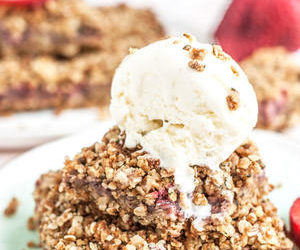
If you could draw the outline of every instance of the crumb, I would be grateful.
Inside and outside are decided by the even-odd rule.
[[[240,100],[238,92],[234,89],[233,88],[230,90],[230,94],[229,94],[226,99],[227,103],[228,106],[231,111],[237,110],[238,109]]]
[[[213,48],[213,55],[219,59],[222,60],[226,61],[230,59],[230,56],[226,55],[225,53],[220,45],[214,45],[212,46]]]
[[[19,200],[18,202],[17,198],[13,197],[9,203],[7,207],[4,211],[4,215],[7,217],[13,216],[17,211],[19,204]]]
[[[189,67],[199,72],[203,72],[205,68],[205,65],[201,64],[197,61],[193,60],[195,61],[190,61],[188,65],[189,65]]]
[[[36,224],[35,226],[34,220],[31,216],[27,221],[27,229],[31,231],[34,231],[36,228]]]
[[[189,42],[193,42],[194,39],[192,35],[185,33],[182,35],[187,38],[189,41]]]
[[[213,51],[213,55],[216,56],[218,55],[219,51],[223,51],[221,46],[219,45],[214,44],[212,45]]]
[[[182,48],[185,50],[189,51],[191,49],[191,45],[186,45]]]
[[[204,60],[204,58],[206,54],[206,50],[202,49],[193,48],[190,52],[190,56],[192,60]]]
[[[30,248],[39,248],[40,246],[40,244],[38,244],[33,241],[29,241],[28,243],[27,241],[27,247]]]
[[[231,69],[234,74],[235,74],[238,78],[239,74],[235,67],[233,66],[231,66]]]

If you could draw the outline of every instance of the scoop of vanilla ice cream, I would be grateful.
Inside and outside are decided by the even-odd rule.
[[[217,171],[220,163],[227,159],[236,148],[242,144],[256,124],[258,110],[256,96],[247,78],[237,63],[216,46],[199,43],[190,34],[182,37],[175,37],[156,42],[132,53],[126,57],[116,71],[112,85],[111,115],[126,135],[125,146],[134,147],[138,144],[142,145],[143,149],[160,160],[162,167],[175,169],[175,182],[182,192],[191,193],[194,189],[194,173],[191,165],[205,165]]]

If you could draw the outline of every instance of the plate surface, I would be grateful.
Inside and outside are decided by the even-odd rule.
[[[34,204],[32,197],[35,182],[41,174],[51,170],[62,169],[65,156],[74,156],[83,147],[88,146],[101,139],[103,135],[112,124],[111,122],[100,123],[98,127],[81,134],[67,138],[61,139],[36,148],[26,153],[7,164],[0,172],[0,250],[6,250],[25,249],[27,241],[34,240],[37,242],[37,237],[36,233],[30,232],[26,229],[26,224],[27,218],[31,216],[33,212]],[[281,187],[274,190],[270,197],[279,209],[279,213],[287,223],[289,209],[294,199],[300,195],[300,183],[298,179],[300,175],[300,147],[281,135],[276,133],[261,131],[255,131],[252,136],[259,146],[265,162],[267,166],[266,171],[272,183]],[[13,196],[17,197],[21,203],[16,215],[11,218],[3,218],[2,212],[9,201]]]
[[[297,126],[293,128],[291,128],[284,132],[284,135],[288,136],[290,138],[300,145],[300,125]]]
[[[90,126],[96,125],[100,123],[100,110],[95,108],[84,108],[86,109],[66,110],[57,115],[51,110],[47,110],[31,112],[24,112],[5,117],[0,117],[0,149],[9,149],[28,148],[34,146],[65,136],[81,131]]]

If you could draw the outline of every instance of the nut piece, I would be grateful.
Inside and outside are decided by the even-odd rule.
[[[68,241],[74,241],[72,242],[76,241],[76,237],[73,235],[66,235],[65,234],[64,239]]]
[[[204,206],[208,205],[208,202],[204,194],[196,193],[194,193],[193,202],[196,205],[200,206]]]
[[[142,205],[139,206],[134,209],[134,214],[137,216],[143,217],[147,215],[147,210],[146,206]]]
[[[191,47],[191,45],[186,45],[182,48],[185,50],[190,51]]]
[[[190,55],[191,59],[196,60],[204,60],[204,58],[206,54],[206,50],[202,49],[193,48],[190,52]]]
[[[189,42],[193,42],[194,38],[192,35],[185,33],[182,35],[187,38],[189,41]]]
[[[190,61],[188,65],[189,65],[189,67],[199,72],[203,72],[205,68],[205,65],[199,63],[198,61],[194,60],[195,61]]]
[[[227,103],[229,110],[233,111],[238,109],[240,101],[239,94],[236,90],[232,88],[230,91],[229,95],[226,98]]]

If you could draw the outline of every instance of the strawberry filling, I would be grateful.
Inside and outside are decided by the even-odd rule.
[[[168,213],[171,216],[181,216],[182,214],[181,209],[178,202],[176,201],[171,201],[168,193],[166,189],[164,188],[160,189],[160,190],[153,192],[153,195],[156,200],[155,206],[157,209],[161,209]]]
[[[266,100],[259,103],[259,117],[261,124],[265,125],[266,126],[274,124],[279,116],[280,115],[286,110],[287,106],[287,93],[284,89],[280,94],[279,98]]]

